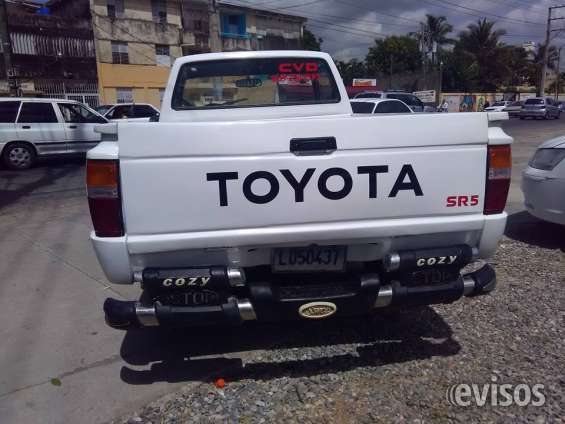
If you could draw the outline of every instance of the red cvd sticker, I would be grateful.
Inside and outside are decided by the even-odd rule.
[[[280,63],[278,67],[279,73],[300,73],[304,72],[309,73],[313,73],[318,72],[318,64],[315,62],[303,62],[301,63]]]

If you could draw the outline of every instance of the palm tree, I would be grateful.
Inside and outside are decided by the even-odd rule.
[[[495,89],[500,80],[503,76],[506,65],[503,61],[504,56],[503,52],[504,46],[499,39],[507,32],[502,29],[494,30],[495,22],[484,19],[479,20],[475,23],[468,25],[467,30],[460,32],[456,48],[462,51],[471,58],[475,69],[475,78],[478,86],[482,89]]]
[[[432,63],[435,64],[436,60],[436,53],[432,49],[434,42],[437,46],[439,51],[443,45],[455,43],[453,39],[447,37],[447,35],[453,31],[453,26],[447,22],[447,18],[444,16],[437,16],[429,14],[426,14],[426,21],[421,23],[422,31],[418,33],[413,33],[422,45],[424,41],[424,51],[427,54],[431,49],[432,53]]]
[[[541,75],[543,67],[543,63],[545,48],[545,44],[540,44],[537,50],[534,55],[532,62],[530,77],[530,83],[538,87],[538,94],[542,96],[541,81]],[[556,68],[558,57],[558,51],[556,47],[550,45],[548,53],[548,59],[547,68],[551,70],[555,70]]]

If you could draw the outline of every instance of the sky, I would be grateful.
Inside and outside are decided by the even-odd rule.
[[[322,50],[329,52],[337,60],[364,59],[370,46],[374,44],[374,39],[396,34],[404,34],[417,31],[426,14],[445,16],[454,27],[453,37],[472,23],[483,17],[496,22],[495,28],[506,29],[507,35],[501,40],[507,44],[521,45],[525,41],[544,42],[545,32],[549,6],[560,5],[554,0],[357,0],[224,0],[224,2],[302,16],[309,18],[305,26],[318,37],[323,39]],[[564,28],[564,32],[552,32],[552,44],[558,46],[565,45],[565,19],[551,22],[554,29]],[[551,11],[554,17],[565,17],[565,8]]]

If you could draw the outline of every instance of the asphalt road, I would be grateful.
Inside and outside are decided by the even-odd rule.
[[[211,334],[205,331],[175,333],[175,337],[193,339],[195,351],[202,355],[213,355],[213,360],[200,359],[198,366],[188,369],[175,351],[178,341],[148,332],[127,334],[108,328],[104,323],[101,306],[105,296],[134,300],[139,295],[136,287],[110,287],[97,262],[88,240],[91,225],[84,193],[84,167],[82,159],[47,160],[29,171],[19,172],[0,169],[0,366],[0,416],[3,423],[21,423],[102,422],[136,409],[163,394],[173,391],[187,381],[204,380],[224,365],[243,360],[250,349],[266,348],[265,344],[252,342],[261,340],[261,332],[248,331],[246,343],[240,344],[237,352],[223,354],[221,350],[237,333]],[[512,212],[520,212],[523,199],[519,187],[520,174],[537,145],[546,139],[565,134],[565,119],[557,121],[508,121],[501,125],[516,140],[513,148],[514,166],[508,209]],[[165,369],[158,364],[167,363],[167,357],[177,361]],[[276,338],[271,333],[268,344],[277,344]]]

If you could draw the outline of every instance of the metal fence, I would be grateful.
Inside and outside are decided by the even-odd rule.
[[[86,104],[93,108],[99,106],[100,102],[99,103],[98,85],[96,81],[83,81],[51,80],[35,80],[34,82],[36,91],[40,92],[43,97],[57,98],[78,101]]]

